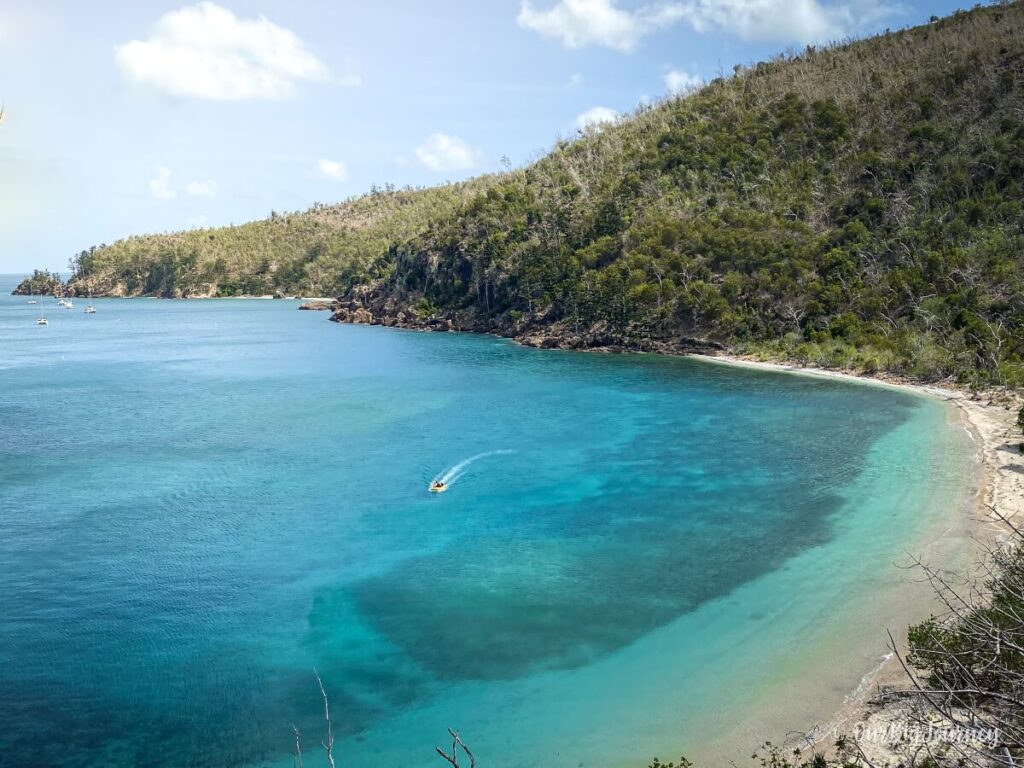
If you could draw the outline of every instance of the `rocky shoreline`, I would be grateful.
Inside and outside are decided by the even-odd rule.
[[[16,286],[11,295],[24,296],[29,295],[61,297],[65,295],[65,286],[58,275],[50,272],[36,270],[31,276],[27,277]]]
[[[390,306],[381,309],[371,308],[364,302],[339,300],[332,303],[330,320],[336,323],[370,325],[420,331],[465,332],[483,333],[508,338],[521,345],[540,349],[585,350],[611,352],[642,352],[677,355],[722,353],[727,350],[725,345],[716,341],[681,335],[660,337],[626,333],[613,328],[609,323],[601,321],[582,328],[563,321],[546,322],[543,316],[515,321],[508,317],[480,320],[461,318],[456,314],[423,314]],[[304,309],[324,309],[320,306],[308,307]]]
[[[312,311],[335,311],[334,303],[329,301],[312,300],[305,302],[298,307],[299,310]]]
[[[289,294],[279,291],[275,293],[219,295],[217,286],[211,286],[201,291],[184,291],[176,289],[169,293],[130,291],[121,283],[100,287],[90,286],[72,279],[65,283],[54,273],[38,272],[24,279],[11,291],[11,295],[30,295],[75,298],[123,298],[190,299],[219,299],[302,300],[306,303],[298,308],[303,309],[334,310],[334,300],[330,298],[318,298]]]

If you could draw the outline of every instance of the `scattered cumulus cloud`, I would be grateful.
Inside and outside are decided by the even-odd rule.
[[[345,162],[326,159],[319,159],[316,165],[317,171],[320,176],[331,180],[343,182],[349,180],[349,173]]]
[[[213,180],[194,180],[188,182],[186,186],[186,193],[192,196],[211,198],[216,197],[218,189],[217,183]]]
[[[624,10],[616,6],[615,0],[561,0],[553,6],[545,10],[536,9],[530,0],[523,0],[517,20],[519,26],[559,40],[568,48],[580,48],[594,44],[624,51],[631,51],[645,35],[670,25],[678,20],[679,9],[672,3],[655,6],[644,6],[632,11]]]
[[[518,21],[519,26],[559,40],[568,48],[580,48],[589,45],[599,45],[626,52],[633,50],[645,36],[684,21],[698,33],[723,32],[750,41],[810,43],[837,39],[853,34],[887,18],[904,12],[904,8],[887,0],[848,0],[837,2],[818,0],[668,0],[627,9],[617,6],[618,0],[561,0],[546,10],[535,9],[532,0],[522,0]]]
[[[684,95],[693,91],[700,87],[704,84],[704,80],[698,75],[690,73],[684,70],[680,70],[670,69],[665,73],[664,78],[666,89],[670,95]]]
[[[425,140],[415,151],[418,159],[428,169],[437,172],[463,170],[468,170],[478,166],[481,160],[481,152],[457,137],[442,133],[434,133]]]
[[[683,18],[700,34],[720,30],[750,41],[806,43],[836,39],[848,35],[868,21],[865,17],[881,18],[892,5],[878,0],[855,0],[849,3],[824,4],[818,0],[693,0],[678,4]]]
[[[120,70],[129,81],[172,96],[231,101],[252,100],[276,100],[292,97],[299,81],[322,81],[328,78],[328,69],[295,33],[264,18],[241,19],[229,10],[210,2],[201,2],[165,14],[157,21],[148,39],[132,41],[115,48],[115,57]]]
[[[579,129],[584,131],[590,128],[614,122],[619,116],[619,112],[613,109],[601,106],[590,108],[576,117],[576,124]]]
[[[150,193],[155,199],[172,199],[176,197],[176,192],[170,186],[171,172],[167,167],[161,166],[157,166],[154,171],[154,175],[148,182]]]

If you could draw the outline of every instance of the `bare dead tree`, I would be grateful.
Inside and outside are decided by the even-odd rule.
[[[1006,525],[1008,541],[985,547],[978,575],[955,582],[949,575],[918,560],[912,565],[925,574],[944,611],[911,631],[910,654],[903,654],[890,632],[890,646],[909,680],[910,688],[888,692],[890,696],[911,699],[921,706],[911,710],[911,720],[931,732],[939,725],[961,735],[936,744],[927,742],[906,758],[909,766],[926,762],[936,766],[971,766],[975,768],[1019,768],[1024,762],[1024,546],[1024,534],[1019,526],[990,505],[989,510]],[[962,736],[971,728],[975,737]],[[979,733],[989,734],[989,739],[977,737]]]
[[[470,760],[470,764],[469,768],[475,768],[475,757],[471,751],[462,740],[458,732],[448,727],[448,731],[453,740],[453,744],[450,755],[448,754],[439,747],[435,746],[435,751],[454,768],[459,768],[458,756],[459,748],[463,750]]]
[[[323,701],[327,733],[326,738],[322,743],[323,748],[325,749],[327,761],[331,768],[335,768],[335,764],[332,751],[334,743],[334,738],[332,724],[330,717],[328,697],[318,672],[314,667],[314,673],[320,689]]]
[[[300,737],[300,733],[297,727],[293,723],[294,745],[294,764],[295,768],[303,768],[301,748]]]

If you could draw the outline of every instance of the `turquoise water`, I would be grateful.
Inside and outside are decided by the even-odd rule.
[[[0,304],[0,752],[6,765],[155,766],[289,766],[293,722],[303,734],[307,765],[320,764],[321,712],[314,666],[329,690],[342,765],[439,765],[433,749],[450,725],[460,729],[484,766],[645,765],[652,755],[720,755],[740,733],[739,755],[838,703],[884,649],[884,619],[901,616],[896,560],[946,521],[971,484],[969,441],[939,402],[886,389],[649,356],[609,356],[528,350],[495,338],[338,326],[285,300],[96,300],[96,316],[44,303],[51,325],[38,328],[24,298],[1,295]],[[426,492],[430,480],[478,453],[443,495]]]

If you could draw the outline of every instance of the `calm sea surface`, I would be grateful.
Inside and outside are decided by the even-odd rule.
[[[740,738],[737,755],[829,713],[885,651],[884,628],[899,620],[905,574],[893,565],[955,516],[972,482],[970,441],[939,402],[881,388],[729,368],[692,360],[535,351],[489,337],[417,333],[330,324],[325,313],[297,312],[293,301],[221,300],[183,302],[100,299],[95,316],[40,300],[51,325],[39,328],[26,298],[8,296],[16,278],[0,280],[0,763],[13,766],[289,766],[293,723],[302,732],[306,766],[322,764],[322,711],[313,668],[318,668],[331,699],[339,765],[436,766],[448,725],[460,729],[482,766],[646,766],[651,756],[726,755],[715,740]],[[428,482],[447,471],[454,480],[447,494],[428,494]]]

